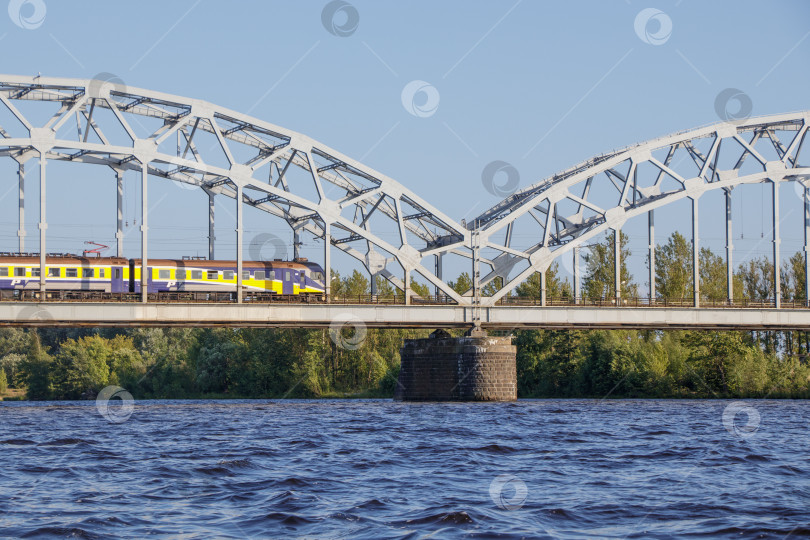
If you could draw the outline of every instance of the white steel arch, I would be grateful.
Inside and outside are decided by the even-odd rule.
[[[328,273],[330,246],[334,246],[360,260],[373,276],[380,274],[405,291],[406,302],[410,301],[410,275],[415,271],[448,296],[463,304],[465,300],[422,263],[423,258],[445,249],[468,244],[469,232],[406,188],[390,178],[306,136],[204,101],[129,87],[113,76],[90,80],[0,75],[0,100],[22,129],[22,135],[11,134],[9,126],[0,126],[0,156],[9,156],[20,164],[20,247],[25,243],[23,192],[26,161],[40,157],[42,193],[45,194],[45,171],[48,160],[57,160],[107,165],[116,173],[119,189],[119,255],[121,251],[121,181],[124,170],[141,171],[144,202],[148,175],[200,187],[211,196],[225,195],[286,220],[296,234],[306,231],[319,238],[325,238],[324,261]],[[20,111],[20,101],[52,102],[56,108],[46,122],[38,124]],[[40,250],[44,269],[46,220],[44,195],[41,199]],[[386,221],[399,236],[396,242],[385,240],[376,230],[381,220]],[[237,243],[239,267],[242,260],[242,204],[237,205]],[[142,209],[142,258],[147,261],[147,204]],[[196,143],[203,132],[214,136],[218,144],[210,149]],[[104,125],[99,118],[102,110],[112,112],[113,125]],[[147,136],[139,136],[136,129],[146,122],[152,125]],[[405,272],[397,276],[387,266],[396,260]],[[305,172],[302,178],[290,179],[293,168]],[[213,231],[211,226],[209,252],[213,254]],[[122,132],[116,141],[111,131]],[[301,195],[307,189],[316,196]],[[241,298],[241,282],[236,286]]]
[[[472,220],[467,226],[477,231],[482,253],[495,254],[480,261],[491,269],[477,284],[479,288],[501,276],[505,285],[492,296],[481,298],[481,306],[492,305],[535,272],[544,273],[554,261],[567,254],[577,257],[577,250],[595,236],[610,230],[618,231],[628,219],[645,214],[649,216],[650,246],[651,297],[655,298],[653,217],[655,209],[688,197],[692,202],[692,230],[697,240],[697,206],[701,195],[710,190],[721,189],[726,193],[727,272],[732,272],[730,191],[737,185],[769,182],[777,195],[779,185],[786,181],[799,182],[804,193],[805,209],[805,263],[807,267],[808,234],[810,230],[810,203],[807,186],[810,175],[810,150],[801,151],[807,145],[810,111],[746,119],[735,123],[724,122],[677,133],[598,156],[517,192]],[[512,248],[512,239],[521,225],[537,240],[528,246]],[[779,261],[779,197],[774,195],[774,258]],[[698,285],[698,244],[693,242],[693,278]],[[617,263],[615,289],[619,297],[621,289]],[[780,291],[779,272],[775,272],[774,291]],[[699,286],[694,289],[696,308],[700,299]],[[775,294],[775,304],[779,306],[779,294]],[[619,242],[615,245],[618,262]],[[728,295],[732,299],[730,279]]]

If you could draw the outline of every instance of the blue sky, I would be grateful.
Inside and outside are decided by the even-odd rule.
[[[399,181],[458,221],[475,215],[499,201],[482,186],[481,171],[493,160],[507,161],[519,171],[521,188],[604,151],[718,120],[714,105],[717,94],[727,88],[738,88],[751,97],[754,115],[810,109],[807,90],[810,85],[810,3],[805,1],[669,2],[614,1],[573,2],[505,1],[409,2],[351,1],[360,19],[354,32],[342,38],[327,31],[321,20],[326,1],[288,2],[141,1],[137,2],[62,2],[43,0],[46,11],[40,27],[22,29],[0,11],[0,43],[4,50],[1,73],[90,78],[102,72],[114,73],[129,85],[204,99],[303,133],[360,160]],[[86,190],[75,204],[53,208],[50,218],[55,248],[78,252],[82,240],[112,240],[113,199],[97,194],[89,171]],[[169,256],[181,249],[205,250],[205,200],[195,193],[155,217],[155,256]],[[769,245],[758,241],[767,235],[760,186],[753,186],[742,200],[745,222],[737,225],[748,237],[737,242],[738,257],[769,253]],[[636,34],[633,23],[641,10],[652,7],[664,12],[673,28],[663,44],[648,44]],[[434,86],[439,104],[429,116],[414,116],[402,105],[401,92],[414,79]],[[15,248],[14,196],[0,200],[0,250]],[[802,245],[799,207],[783,223],[783,250],[790,254]],[[721,206],[703,203],[704,246],[722,247],[722,235],[712,221]],[[632,268],[638,282],[643,284],[644,233],[628,228],[635,244]],[[685,206],[663,211],[657,223],[660,239],[676,228]],[[221,244],[229,249],[232,226],[222,225]],[[319,259],[320,245],[306,244],[304,253]],[[31,205],[29,234],[35,234],[36,210]],[[798,200],[785,190],[785,205]],[[9,179],[10,166],[4,163],[0,172]],[[76,190],[68,184],[61,186],[66,196]],[[95,219],[99,206],[110,215]]]

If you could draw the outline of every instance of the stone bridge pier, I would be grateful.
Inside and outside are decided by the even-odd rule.
[[[469,332],[466,336],[453,338],[444,330],[434,331],[428,339],[407,339],[400,350],[401,368],[394,399],[405,401],[512,401],[517,400],[516,350],[511,337],[489,337],[484,331],[477,329]]]

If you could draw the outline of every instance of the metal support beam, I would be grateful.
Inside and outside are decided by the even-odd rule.
[[[123,178],[124,172],[121,170],[117,170],[116,173],[117,199],[117,217],[116,240],[117,247],[116,252],[116,257],[124,257],[123,243],[124,239],[123,228]]]
[[[692,248],[693,266],[692,270],[693,288],[693,301],[694,307],[699,307],[700,301],[700,284],[699,261],[699,207],[697,198],[692,198]]]
[[[411,272],[409,268],[405,268],[404,273],[404,291],[405,305],[411,305]]]
[[[654,210],[650,210],[648,213],[648,246],[649,252],[648,256],[649,268],[649,299],[651,304],[655,303],[656,295],[656,276],[655,245],[654,222]]]
[[[614,231],[614,285],[616,305],[619,306],[621,303],[621,234],[620,229],[616,228]]]
[[[324,223],[324,282],[326,299],[327,303],[331,303],[331,282],[332,278],[331,273],[331,255],[330,250],[331,244],[330,223]]]
[[[215,205],[214,192],[207,191],[209,199],[208,202],[208,260],[215,260]]]
[[[237,303],[242,303],[243,297],[242,282],[243,260],[243,185],[237,184],[236,189],[237,193],[236,200],[236,209],[237,215],[236,222],[236,237],[237,247],[236,251],[237,265],[237,274],[236,278],[237,294]]]
[[[540,298],[541,306],[545,307],[547,304],[547,297],[546,276],[546,272],[544,271],[539,272],[540,278],[540,287],[541,285]]]
[[[293,230],[293,256],[294,260],[300,259],[300,253],[299,249],[301,244],[299,230]]]
[[[40,168],[40,219],[39,223],[40,241],[40,301],[46,301],[46,284],[47,278],[46,255],[46,232],[47,228],[46,209],[46,171],[47,159],[44,151],[41,151],[39,160]]]
[[[145,161],[140,164],[142,169],[141,186],[141,253],[141,301],[146,304],[148,297],[148,251],[147,226],[148,210],[147,206],[148,196],[147,190],[148,186],[148,162]]]
[[[25,252],[25,238],[26,234],[25,227],[25,200],[24,196],[25,186],[25,167],[23,163],[19,163],[18,171],[19,189],[19,224],[17,233],[19,241],[19,252],[21,253]]]
[[[732,205],[731,190],[727,189],[725,192],[726,216],[726,262],[727,284],[727,299],[729,304],[733,304],[734,297],[733,294],[733,245],[732,228],[733,224],[732,217]]]
[[[579,304],[581,295],[581,287],[580,264],[580,246],[573,248],[573,267],[574,271],[573,274],[573,278],[574,294],[575,304]]]
[[[773,277],[774,297],[774,308],[781,308],[781,276],[780,229],[779,187],[780,180],[772,179],[772,199],[773,209],[772,213],[773,225],[772,231],[773,239],[774,279]]]
[[[443,254],[439,254],[435,255],[435,274],[438,279],[442,281],[443,259]],[[438,284],[435,288],[435,294],[438,298],[441,294],[441,290]]]
[[[810,189],[805,185],[803,190],[804,194],[804,258],[805,280],[805,305],[810,307],[810,260],[809,256],[810,246]]]

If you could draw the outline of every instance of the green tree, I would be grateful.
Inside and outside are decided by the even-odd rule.
[[[28,334],[29,342],[26,354],[26,358],[21,368],[22,379],[26,387],[26,398],[34,400],[41,400],[51,398],[53,391],[50,373],[53,361],[49,354],[42,348],[38,333],[34,331]]]
[[[572,287],[568,279],[562,280],[559,276],[559,264],[555,262],[550,265],[545,274],[547,300],[563,298],[569,298],[573,296]],[[540,300],[542,295],[541,290],[541,273],[535,272],[525,281],[520,284],[515,288],[515,292],[518,297]]]
[[[656,292],[658,298],[666,300],[680,300],[691,299],[693,295],[692,274],[692,245],[681,234],[676,231],[668,239],[666,244],[655,247],[655,258]]]
[[[466,272],[462,272],[456,281],[451,281],[447,284],[461,296],[472,288],[472,281],[469,274]]]
[[[8,384],[6,374],[4,370],[0,369],[0,395],[4,394],[7,390],[8,388]]]
[[[55,396],[59,399],[77,399],[86,393],[95,394],[108,385],[110,376],[109,360],[111,353],[111,349],[104,338],[95,335],[76,339],[69,339],[61,345],[54,359],[52,370],[52,379]]]
[[[614,243],[615,234],[608,234],[604,241],[590,246],[591,252],[584,256],[586,263],[586,272],[583,282],[583,295],[591,300],[610,299],[615,298]],[[632,297],[637,295],[637,285],[633,283],[632,276],[628,270],[626,262],[631,255],[628,247],[629,237],[621,231],[620,236],[620,274],[622,296]]]

